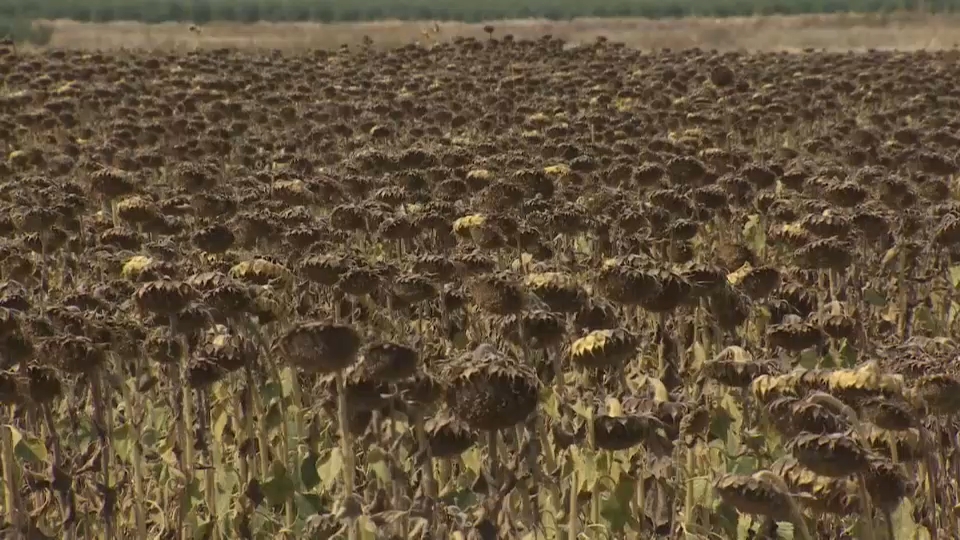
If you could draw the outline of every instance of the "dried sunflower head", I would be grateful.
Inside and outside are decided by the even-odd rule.
[[[883,429],[868,423],[865,428],[867,442],[871,449],[878,454],[892,459],[895,454],[898,461],[907,463],[917,461],[924,458],[924,449],[920,433],[917,428],[899,431],[892,431]]]
[[[427,301],[437,297],[438,293],[437,289],[430,277],[420,274],[409,274],[398,277],[393,284],[393,292],[403,303],[414,304]]]
[[[221,379],[227,372],[222,366],[212,359],[200,356],[195,356],[190,359],[187,366],[187,378],[189,386],[194,389],[206,389]]]
[[[444,389],[440,380],[429,372],[424,371],[420,371],[411,377],[397,382],[397,389],[402,399],[411,404],[421,406],[427,406],[432,404],[442,398]]]
[[[877,362],[873,361],[863,364],[854,369],[840,369],[829,372],[825,379],[830,392],[845,402],[855,404],[865,398],[873,396],[881,396],[891,398],[903,395],[903,377],[897,374],[886,373],[881,370]]]
[[[864,477],[871,502],[886,511],[891,512],[899,506],[903,498],[913,493],[914,483],[910,481],[905,470],[902,466],[882,457],[872,455],[869,460],[868,467],[864,473]]]
[[[38,365],[30,365],[27,370],[27,386],[31,399],[36,403],[42,404],[50,402],[62,394],[62,386],[56,370],[52,368]]]
[[[20,403],[23,399],[21,380],[13,371],[0,371],[0,404],[7,405],[14,405]]]
[[[544,272],[526,275],[524,285],[549,307],[551,311],[562,313],[575,313],[581,309],[586,299],[586,294],[581,285],[570,275],[558,272]]]
[[[851,427],[844,417],[839,416],[827,407],[814,401],[787,396],[783,396],[773,400],[766,404],[765,409],[778,431],[788,437],[792,437],[804,432],[819,434],[827,434],[845,432]]]
[[[413,348],[400,344],[388,342],[372,344],[363,351],[361,366],[366,376],[374,380],[387,382],[396,381],[410,377],[416,373],[419,363],[419,354]]]
[[[258,258],[252,260],[240,262],[229,270],[229,276],[235,279],[251,283],[257,285],[267,285],[278,282],[283,283],[288,283],[292,276],[290,272],[283,266],[275,262],[265,259]]]
[[[628,305],[636,305],[660,292],[661,285],[656,276],[639,269],[612,261],[608,264],[605,264],[598,274],[597,283],[598,288],[605,296],[618,303]]]
[[[797,260],[804,268],[810,269],[844,271],[853,262],[852,253],[856,252],[847,244],[833,237],[813,241],[796,251]]]
[[[768,266],[751,267],[745,274],[740,281],[739,285],[750,298],[755,299],[760,299],[769,295],[779,287],[781,280],[780,272],[776,269]]]
[[[351,365],[355,360],[361,344],[360,337],[354,329],[348,326],[321,322],[303,322],[295,325],[275,342],[273,349],[281,354],[292,364],[307,372],[324,374],[339,371]]]
[[[56,336],[47,339],[43,344],[44,351],[64,372],[72,374],[87,374],[95,372],[104,362],[106,358],[104,350],[88,338],[79,336]]]
[[[635,414],[622,416],[598,415],[594,417],[595,442],[598,448],[609,450],[624,450],[642,444],[655,454],[661,456],[670,455],[673,445],[666,435],[667,426],[654,416],[647,414]]]
[[[891,399],[887,397],[872,396],[859,401],[857,405],[861,418],[874,424],[882,429],[894,431],[903,431],[917,426],[918,418],[912,407],[904,400]]]
[[[947,416],[956,414],[960,409],[960,379],[951,375],[943,374],[932,374],[920,378],[913,385],[913,393],[927,408],[933,414]]]
[[[208,331],[205,341],[199,348],[198,356],[214,363],[222,369],[225,374],[240,369],[245,366],[254,366],[258,357],[257,347],[243,336],[230,332],[227,328],[218,324],[214,329]]]
[[[349,260],[337,255],[314,255],[307,258],[300,262],[299,271],[304,277],[313,282],[328,287],[337,284],[340,279],[352,266]]]
[[[566,320],[559,314],[547,311],[539,310],[535,311],[525,311],[519,314],[506,316],[500,322],[501,332],[509,340],[519,345],[536,349],[547,349],[554,348],[562,342],[566,332]]]
[[[849,484],[846,479],[828,477],[817,474],[802,465],[795,459],[789,456],[784,456],[771,465],[771,471],[784,480],[788,488],[793,492],[803,507],[817,514],[846,515],[857,511],[858,503],[855,489],[851,490]]]
[[[740,388],[747,388],[753,380],[762,375],[778,374],[780,370],[779,365],[774,361],[761,361],[726,359],[719,358],[704,364],[702,376],[715,381],[725,386]]]
[[[506,273],[482,275],[472,281],[470,288],[475,303],[484,310],[494,314],[503,315],[508,315],[519,312],[525,304],[525,298],[519,283]]]
[[[868,452],[854,439],[849,435],[844,433],[820,434],[805,432],[799,434],[790,441],[787,446],[797,460],[804,466],[818,474],[830,477],[843,477],[863,471],[868,467]]]
[[[339,279],[336,284],[338,289],[349,295],[360,297],[365,295],[372,294],[380,285],[382,280],[380,275],[375,269],[364,266],[352,266],[339,273]]]
[[[792,352],[799,352],[811,347],[817,346],[822,342],[823,336],[819,329],[811,324],[802,322],[795,322],[793,323],[783,323],[769,326],[767,330],[767,338],[770,345],[774,347],[779,347]]]
[[[195,296],[195,291],[185,283],[166,279],[143,284],[134,294],[134,298],[138,306],[144,311],[160,315],[174,316],[184,309]]]
[[[5,307],[0,307],[0,337],[4,337],[18,333],[20,330],[20,318],[17,311],[12,310]]]
[[[691,285],[691,295],[697,297],[708,296],[724,287],[726,278],[723,270],[718,267],[714,267],[700,264],[692,264],[681,274],[685,281]]]
[[[585,336],[577,340],[571,345],[570,354],[571,361],[579,366],[592,369],[621,366],[636,354],[638,345],[637,338],[625,330],[621,329],[593,330]]]
[[[749,476],[743,475],[726,474],[717,479],[714,485],[714,489],[723,500],[733,506],[741,513],[769,517],[778,521],[786,521],[790,519],[790,511],[791,505],[790,494],[757,473]]]
[[[392,395],[389,383],[371,378],[362,364],[353,364],[344,370],[344,383],[345,395],[349,410],[355,413],[364,411],[368,412],[384,410],[392,403]],[[321,377],[320,386],[323,390],[326,398],[324,402],[325,409],[332,412],[337,408],[339,390],[334,372],[329,372]]]
[[[484,344],[449,365],[447,378],[450,382],[447,397],[447,403],[457,416],[474,429],[492,431],[509,428],[525,420],[536,408],[539,397],[539,385],[536,374],[532,369],[515,359],[507,356],[489,345]]]
[[[476,433],[463,422],[459,420],[448,411],[441,411],[427,421],[425,427],[428,444],[433,458],[444,459],[458,456],[473,446],[477,439]]]

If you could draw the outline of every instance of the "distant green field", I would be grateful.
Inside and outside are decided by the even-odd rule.
[[[689,16],[741,16],[745,15],[891,11],[918,8],[916,0],[479,0],[161,0],[0,0],[0,20],[61,19],[100,22],[130,20],[146,22],[189,21],[200,23],[212,21],[307,21],[340,22],[385,19],[411,19],[476,21],[535,17],[560,20],[581,17],[636,17],[659,18]],[[960,9],[960,0],[933,0],[922,3],[925,9],[933,11],[954,11]]]

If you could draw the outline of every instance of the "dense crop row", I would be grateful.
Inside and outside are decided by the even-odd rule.
[[[533,17],[555,19],[568,19],[576,17],[642,17],[653,18],[691,16],[729,16],[738,15],[892,11],[903,9],[914,9],[921,5],[937,11],[954,9],[960,5],[956,0],[777,0],[562,0],[451,0],[442,2],[435,0],[103,0],[52,0],[41,2],[34,0],[6,0],[0,4],[0,20],[18,18],[70,19],[88,21],[134,20],[148,22],[181,21],[207,22],[212,20],[251,22],[260,20],[271,21],[320,21],[329,22],[388,19],[421,20],[458,20],[471,21]]]
[[[602,39],[574,47],[548,36],[535,40],[500,38],[492,37],[378,51],[364,46],[297,54],[212,50],[183,53],[35,51],[0,46],[0,537],[84,539],[556,539],[958,539],[960,376],[960,294],[960,101],[958,52],[781,53],[639,52]]]

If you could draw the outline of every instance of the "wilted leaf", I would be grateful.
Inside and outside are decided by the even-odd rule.
[[[551,420],[559,420],[561,417],[558,400],[555,392],[549,387],[545,387],[542,391],[541,407],[540,410],[546,414]]]
[[[361,540],[376,540],[380,537],[379,533],[379,529],[375,523],[372,520],[365,516],[360,516],[358,519],[358,525],[357,529],[359,530]]]
[[[758,465],[756,458],[748,455],[744,455],[732,460],[728,467],[728,472],[732,474],[745,475],[750,475],[757,471]]]
[[[863,291],[863,298],[867,303],[876,307],[883,307],[887,305],[887,299],[883,292],[872,288],[868,288]]]
[[[132,429],[129,424],[124,424],[116,427],[113,431],[112,438],[113,448],[118,458],[129,463],[132,450],[133,438],[131,437],[132,433]]]
[[[282,462],[275,460],[272,464],[270,473],[265,481],[261,483],[261,489],[269,504],[274,505],[284,504],[294,493],[295,488],[294,483],[288,474],[286,468]]]
[[[754,521],[752,515],[744,514],[739,517],[737,524],[737,540],[749,540],[754,534],[751,529],[753,528]]]
[[[885,252],[884,256],[881,262],[881,266],[886,267],[891,263],[897,258],[900,252],[900,246],[893,246]]]
[[[694,342],[692,349],[694,361],[691,367],[691,372],[698,372],[700,370],[707,360],[707,354],[704,346],[700,341]]]
[[[760,216],[757,214],[750,215],[743,229],[743,235],[749,245],[755,253],[762,253],[766,243],[766,232],[764,227],[760,226]]]
[[[264,417],[264,422],[268,431],[268,432],[280,427],[284,420],[283,415],[279,401],[271,403]]]
[[[789,522],[777,522],[777,533],[778,537],[782,540],[793,540],[795,536],[795,529],[793,524]]]
[[[317,463],[320,456],[311,449],[304,457],[300,465],[300,474],[301,480],[305,489],[311,489],[318,485],[321,479],[318,472]]]
[[[368,464],[372,464],[387,460],[387,457],[383,449],[377,446],[371,446],[366,452],[365,459]]]
[[[580,416],[583,418],[588,419],[592,418],[594,413],[592,407],[588,407],[581,402],[577,401],[579,402],[574,403],[571,408]]]
[[[796,365],[805,369],[814,369],[821,366],[822,358],[815,349],[807,349],[800,354],[800,357]]]
[[[300,493],[298,492],[294,494],[294,501],[297,507],[298,513],[303,516],[309,516],[321,513],[323,509],[322,505],[322,501],[319,495],[310,493]]]
[[[577,471],[577,476],[580,482],[581,489],[590,490],[598,478],[596,459],[593,452],[579,448],[572,448],[570,454],[574,469]]]
[[[199,523],[194,531],[193,538],[196,540],[204,540],[210,537],[215,523],[211,520],[204,520]]]
[[[937,331],[940,325],[938,321],[927,307],[923,306],[918,306],[915,311],[915,324],[919,325],[919,327],[929,331]]]
[[[929,531],[924,527],[917,524],[913,518],[914,505],[911,499],[905,498],[891,516],[893,523],[893,529],[897,538],[906,538],[918,540],[928,540],[930,537]]]
[[[476,475],[481,469],[481,461],[478,448],[474,447],[462,454],[461,459],[466,469],[471,471]]]
[[[669,393],[665,386],[660,379],[648,376],[643,376],[640,382],[641,385],[645,384],[650,386],[654,393],[654,400],[659,403],[670,401]]]
[[[21,460],[33,463],[45,463],[47,458],[47,450],[41,441],[32,437],[25,435],[12,425],[5,425],[6,428],[10,430],[11,435],[11,439],[16,457]]]
[[[711,477],[700,476],[699,477],[695,477],[690,480],[694,501],[700,503],[706,500],[708,495],[712,488]]]
[[[226,410],[222,410],[215,416],[212,428],[214,437],[217,442],[222,441],[224,431],[228,423],[230,418]]]
[[[956,266],[950,267],[949,271],[952,284],[954,288],[960,286],[960,265]]]
[[[710,417],[709,433],[715,438],[726,441],[733,425],[735,421],[734,417],[726,410],[722,408],[718,408]]]
[[[610,497],[605,500],[601,509],[602,516],[608,521],[611,531],[621,533],[626,525],[631,522],[633,518],[630,504],[636,493],[636,482],[632,479],[628,477],[621,477]]]
[[[319,473],[325,489],[330,490],[336,483],[342,469],[342,455],[339,448],[334,448],[331,452],[326,462],[321,465],[319,469]]]
[[[372,471],[377,478],[379,480],[385,484],[390,484],[392,480],[390,472],[390,468],[386,461],[381,461],[376,463],[375,463],[368,466],[368,470]]]
[[[858,357],[858,352],[856,348],[845,340],[839,350],[839,354],[841,362],[839,367],[846,368],[852,368],[857,365]]]

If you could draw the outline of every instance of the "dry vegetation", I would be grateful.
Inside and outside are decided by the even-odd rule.
[[[364,47],[293,54],[208,50],[182,54],[0,49],[0,237],[0,460],[5,537],[28,538],[630,538],[957,538],[960,389],[956,286],[960,272],[960,203],[957,199],[960,64],[955,53],[714,53],[697,50],[643,53],[606,40],[571,48],[555,37],[525,40],[502,37],[378,51]]]
[[[535,39],[548,34],[574,44],[589,43],[600,34],[631,47],[646,49],[699,47],[709,49],[788,50],[799,51],[806,48],[842,50],[894,48],[904,50],[953,48],[960,43],[960,16],[900,14],[773,16],[769,17],[687,18],[675,20],[628,19],[579,19],[568,22],[537,20],[504,21],[496,23],[499,34],[510,34],[519,39]],[[150,24],[123,22],[96,24],[54,20],[51,46],[92,49],[137,48],[179,50],[226,47],[298,49],[335,48],[343,44],[359,45],[366,35],[379,48],[400,46],[416,41],[426,45],[459,37],[485,37],[482,24],[392,21],[357,23],[266,23],[244,24],[215,22],[202,27],[199,34],[188,25],[176,23]]]

